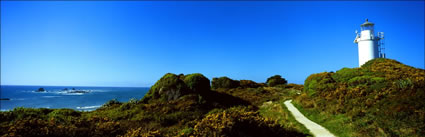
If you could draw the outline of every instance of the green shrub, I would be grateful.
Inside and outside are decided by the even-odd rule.
[[[308,93],[307,94],[311,96],[316,94],[317,91],[322,92],[331,91],[335,89],[335,82],[332,77],[333,76],[331,75],[335,73],[322,72],[322,73],[313,74],[311,75],[305,80],[304,85],[304,91]]]
[[[161,131],[155,130],[147,130],[141,127],[138,128],[132,129],[131,129],[126,132],[126,134],[118,136],[119,137],[159,137],[164,136],[159,132]]]
[[[135,98],[131,98],[128,102],[128,103],[137,104],[138,102],[139,101]]]
[[[356,68],[343,68],[335,72],[332,76],[333,79],[337,82],[349,82],[347,81],[355,77],[360,76],[362,75],[362,71],[360,69]]]
[[[235,88],[239,87],[240,86],[240,82],[235,80],[233,80],[227,77],[221,77],[217,78],[213,78],[212,83],[212,87],[213,89],[224,88],[228,89]]]
[[[385,63],[389,61],[390,61],[390,59],[382,58],[375,58],[377,59],[370,60],[365,63],[360,67],[363,68],[369,68],[373,66],[374,64]],[[402,64],[398,62],[396,62],[399,64]],[[394,61],[393,59],[392,61]]]
[[[61,122],[71,121],[73,117],[74,118],[81,116],[81,113],[71,109],[56,109],[54,110],[48,114],[49,119],[50,118],[54,118],[56,121]]]
[[[260,87],[260,84],[257,83],[251,80],[240,80],[240,87],[245,88],[255,88]]]
[[[111,100],[110,100],[104,104],[103,103],[102,108],[108,107],[116,105],[118,105],[123,104],[116,99],[113,99]]]
[[[408,78],[406,79],[401,79],[396,81],[396,85],[401,89],[409,88],[413,86],[413,85],[412,81]]]
[[[268,78],[266,82],[268,85],[269,86],[271,87],[279,85],[283,85],[287,84],[287,80],[283,78],[279,75],[275,75],[273,76]]]
[[[287,85],[286,84],[285,88],[288,88],[300,90],[302,91],[304,87],[304,85],[297,84],[291,83]]]
[[[191,91],[180,77],[176,75],[171,73],[167,73],[151,87],[147,94],[143,97],[141,101],[145,103],[149,102],[152,99],[159,99],[163,101],[168,101],[177,99],[182,96],[189,94]]]
[[[16,107],[18,108],[14,108],[11,112],[11,115],[16,119],[33,118],[45,118],[46,115],[52,111],[51,109],[41,108],[32,108]]]
[[[348,85],[352,87],[355,87],[361,85],[372,85],[377,83],[381,83],[384,82],[385,78],[379,77],[377,77],[365,75],[366,76],[359,76],[352,78],[349,80],[348,81]]]
[[[210,91],[211,87],[210,86],[210,80],[201,74],[199,73],[193,73],[195,74],[190,74],[185,76],[184,81],[185,83],[188,87],[191,90],[195,93],[200,93]]]
[[[186,128],[182,130],[181,130],[178,135],[181,136],[188,136],[194,133],[192,132],[194,131],[193,128]]]
[[[221,112],[210,114],[205,117],[194,126],[193,136],[225,136],[240,137],[245,136],[260,137],[265,136],[269,137],[286,136],[307,136],[303,134],[295,131],[285,129],[279,124],[274,120],[267,119],[259,115],[259,113],[248,109],[244,107],[234,107]]]

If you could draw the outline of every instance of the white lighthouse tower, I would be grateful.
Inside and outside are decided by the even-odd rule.
[[[384,47],[384,40],[383,42],[384,37],[384,33],[382,32],[377,32],[378,36],[375,36],[374,31],[374,23],[370,22],[366,19],[365,23],[361,24],[361,31],[359,35],[356,29],[356,37],[353,43],[357,43],[358,45],[359,66],[360,67],[365,63],[370,60],[377,58],[385,58]]]

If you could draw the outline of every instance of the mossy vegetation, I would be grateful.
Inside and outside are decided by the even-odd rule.
[[[191,91],[189,88],[180,77],[180,76],[171,73],[167,73],[157,82],[151,87],[147,94],[143,97],[142,102],[148,102],[152,100],[161,99],[161,101],[166,101],[175,100],[182,96],[183,96],[190,93]]]
[[[201,74],[197,73],[185,75],[181,74],[179,75],[168,73],[155,83],[142,100],[132,99],[127,102],[120,102],[114,99],[107,102],[99,109],[89,112],[76,111],[71,109],[17,108],[11,111],[0,112],[0,134],[5,136],[112,136],[132,137],[137,136],[210,136],[280,136],[284,135],[291,136],[306,136],[307,134],[297,128],[288,127],[288,125],[296,125],[285,119],[272,117],[265,117],[272,111],[262,111],[260,115],[260,108],[264,102],[271,101],[277,101],[291,98],[296,92],[301,92],[294,88],[296,85],[285,87],[268,87],[264,84],[258,83],[248,80],[233,80],[229,78],[220,78],[217,90],[211,88],[209,79]]]
[[[220,77],[218,78],[213,78],[212,83],[212,88],[215,89],[221,88],[226,89],[236,88],[240,86],[240,82],[236,80],[231,79],[227,77]]]
[[[303,124],[298,123],[295,119],[291,114],[284,104],[285,99],[283,99],[279,101],[272,101],[264,102],[263,105],[260,106],[259,111],[260,115],[261,115],[266,118],[276,120],[280,124],[286,129],[293,129],[297,131],[301,131],[303,133],[307,135],[310,134],[309,130],[302,125]]]
[[[267,85],[272,87],[275,86],[279,85],[283,85],[287,84],[287,80],[283,78],[279,75],[275,75],[267,79],[267,82],[266,80]]]
[[[287,84],[285,79],[279,76],[271,76],[266,83],[259,83],[249,80],[234,80],[227,77],[213,78],[211,85],[209,79],[198,73],[188,75],[167,73],[153,85],[147,94],[141,99],[132,99],[126,103],[115,100],[108,101],[99,109],[89,112],[84,112],[67,109],[50,109],[16,108],[12,111],[0,112],[0,135],[5,136],[116,136],[124,137],[145,136],[283,136],[311,136],[308,131],[293,118],[283,104],[285,100],[292,99],[295,106],[309,118],[325,127],[338,136],[420,136],[425,135],[425,70],[411,67],[389,59],[375,59],[358,68],[344,68],[335,72],[324,72],[310,75],[305,81],[305,85]]]
[[[225,136],[241,136],[255,136],[259,137],[263,136],[272,137],[291,136],[295,137],[300,136],[305,136],[305,134],[297,132],[294,130],[289,130],[284,128],[279,124],[275,120],[262,117],[255,110],[244,107],[233,107],[223,111],[207,115],[194,126],[193,135],[198,136],[218,136],[216,135]]]
[[[341,136],[420,136],[425,135],[425,70],[411,67],[390,59],[377,58],[366,63],[361,68],[344,68],[335,72],[324,72],[310,75],[305,81],[303,93],[299,96],[295,100],[299,107],[315,121],[322,124],[330,130]],[[339,121],[335,123],[330,123],[333,121]],[[334,126],[336,125],[347,125],[345,126]]]

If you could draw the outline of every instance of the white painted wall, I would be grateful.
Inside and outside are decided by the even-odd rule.
[[[378,49],[378,45],[376,41],[377,39],[374,38],[374,32],[370,30],[364,30],[360,32],[360,37],[356,37],[355,41],[354,42],[358,44],[358,49],[359,63],[359,67],[368,61],[379,57]]]
[[[359,63],[359,67],[368,61],[374,59],[374,58],[378,58],[378,48],[374,41],[372,40],[362,40],[358,42],[358,47]]]

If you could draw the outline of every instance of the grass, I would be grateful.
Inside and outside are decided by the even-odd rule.
[[[264,102],[259,108],[258,112],[264,117],[269,118],[275,120],[285,128],[288,129],[292,129],[305,134],[309,136],[312,136],[308,129],[303,125],[296,121],[284,104],[284,101],[291,99],[292,97],[293,96],[298,95],[296,94],[300,92],[300,90],[295,89],[269,88],[265,90],[271,91],[275,90],[279,90],[283,91],[278,93],[281,98],[280,100]]]
[[[269,101],[271,102],[265,102],[258,110],[261,116],[262,115],[264,117],[275,120],[285,128],[288,129],[292,129],[305,134],[312,136],[308,129],[303,125],[296,121],[294,117],[290,114],[289,110],[285,107],[283,103],[286,100],[282,100],[275,102]]]
[[[329,130],[330,132],[339,137],[349,137],[356,136],[354,130],[354,125],[350,124],[351,122],[349,118],[342,114],[333,115],[327,114],[322,114],[327,112],[320,112],[315,109],[305,109],[300,105],[294,101],[292,103],[302,114],[312,121],[315,122]]]
[[[287,114],[287,120],[291,122],[292,124],[293,122],[294,127],[298,129],[298,131],[303,132],[301,133],[311,134],[309,130],[303,125],[297,121],[296,120],[294,116],[292,115],[284,104],[284,100],[283,100],[280,102],[279,103],[285,114]]]
[[[305,115],[320,124],[326,127],[331,131],[342,136],[359,136],[364,137],[387,136],[406,136],[417,137],[425,135],[425,104],[424,100],[425,96],[425,70],[408,66],[394,60],[381,58],[372,60],[359,68],[344,68],[335,72],[324,72],[310,75],[304,82],[304,91],[298,96],[293,99],[298,105],[299,109],[304,111]]]

